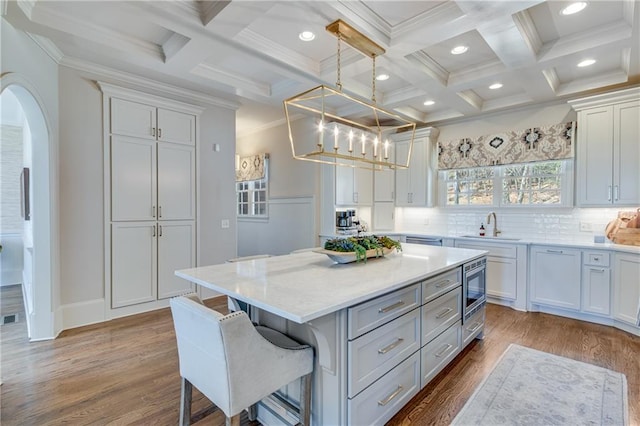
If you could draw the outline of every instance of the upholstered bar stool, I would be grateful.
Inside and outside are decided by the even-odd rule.
[[[192,422],[191,409],[192,386],[196,387],[218,408],[223,411],[227,419],[227,425],[239,425],[240,413],[249,408],[249,420],[255,420],[255,404],[296,379],[301,378],[300,407],[295,410],[302,425],[310,425],[311,379],[314,361],[313,348],[297,342],[281,333],[265,327],[253,325],[244,311],[234,312],[226,316],[205,306],[196,295],[175,297],[170,301],[177,341],[180,372],[182,383],[180,418],[180,425],[188,425]],[[195,421],[214,411],[210,408],[193,416]],[[293,407],[283,405],[289,412]]]

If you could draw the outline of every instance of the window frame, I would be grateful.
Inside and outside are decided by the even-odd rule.
[[[525,204],[505,203],[503,199],[504,192],[503,185],[504,180],[510,178],[504,174],[507,167],[513,167],[539,164],[539,162],[527,163],[521,163],[481,167],[457,170],[469,170],[489,168],[493,168],[494,174],[493,179],[493,196],[492,203],[488,204],[457,204],[451,205],[447,204],[447,182],[451,182],[446,179],[445,174],[451,170],[439,170],[438,173],[439,206],[448,209],[463,209],[465,210],[483,208],[504,208],[508,209],[539,208],[547,209],[574,207],[574,159],[561,159],[559,160],[549,160],[548,162],[556,161],[561,163],[562,171],[557,176],[561,179],[560,190],[561,203],[556,204],[530,203]]]
[[[236,181],[235,186],[236,198],[235,202],[236,208],[236,215],[237,219],[245,220],[249,219],[264,220],[269,218],[269,162],[268,158],[265,158],[264,170],[264,177],[260,179],[245,181]],[[259,204],[264,204],[264,214],[254,214],[255,208]],[[247,205],[247,214],[240,214],[240,205]],[[264,200],[256,200],[256,196],[261,193],[264,193]],[[247,193],[246,200],[240,200],[240,193]],[[240,187],[246,185],[247,189],[240,189]],[[256,185],[264,186],[264,188],[256,188]]]

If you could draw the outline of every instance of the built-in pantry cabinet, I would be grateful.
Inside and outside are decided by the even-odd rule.
[[[640,157],[640,127],[637,122],[640,115],[640,88],[634,88],[621,91],[574,100],[569,102],[578,113],[577,142],[577,159],[576,202],[581,206],[640,205],[640,169],[637,162]]]
[[[158,301],[192,290],[192,284],[175,276],[173,271],[196,266],[196,161],[197,121],[202,109],[186,104],[106,84],[99,83],[104,93],[105,165],[105,235],[106,295],[111,316],[118,316],[119,311],[126,307],[126,314],[161,306]]]

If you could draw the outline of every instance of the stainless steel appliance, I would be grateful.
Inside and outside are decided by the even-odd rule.
[[[354,209],[348,209],[346,210],[336,211],[336,229],[337,233],[344,234],[344,233],[349,234],[357,232],[357,227],[354,223],[355,211]]]
[[[474,261],[463,265],[463,323],[472,315],[486,303],[486,257]]]
[[[442,238],[440,237],[423,237],[407,236],[406,239],[406,243],[411,243],[416,244],[436,246],[441,246],[443,245]]]

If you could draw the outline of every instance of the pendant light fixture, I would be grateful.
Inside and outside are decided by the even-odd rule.
[[[378,107],[375,100],[376,82],[375,61],[377,56],[385,53],[384,49],[343,21],[338,20],[326,26],[326,30],[337,36],[337,78],[336,87],[321,85],[294,96],[284,101],[284,107],[293,157],[297,159],[335,165],[377,170],[401,168],[408,168],[415,134],[416,124],[395,113]],[[343,41],[372,59],[372,97],[370,101],[343,92],[341,80],[341,45]],[[411,132],[409,147],[404,158],[397,158],[392,135],[401,132]],[[308,119],[313,123],[313,130],[306,134],[294,133],[292,129],[292,122],[299,119]]]

